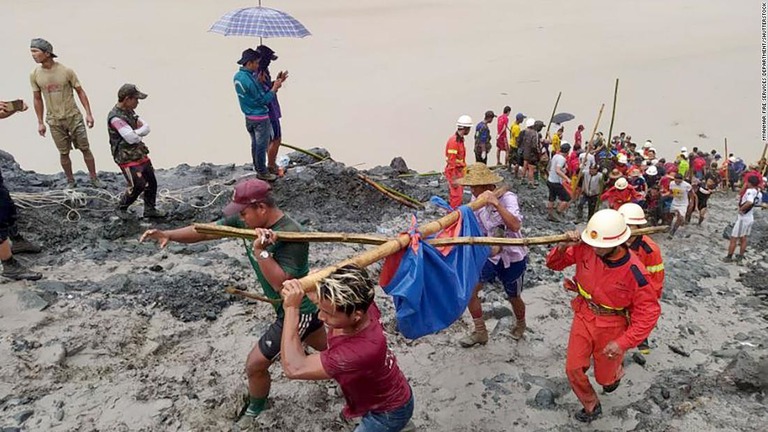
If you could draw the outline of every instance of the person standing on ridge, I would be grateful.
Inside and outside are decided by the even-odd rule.
[[[508,136],[509,118],[509,114],[511,111],[511,107],[505,105],[502,115],[497,118],[497,134],[498,134],[496,143],[497,151],[496,157],[497,159],[497,165],[501,165],[503,160],[504,165],[508,165],[508,161],[510,157],[510,152]],[[501,155],[502,151],[506,156],[502,159]]]
[[[449,191],[449,203],[451,207],[456,208],[462,204],[463,192],[463,187],[455,181],[465,176],[466,162],[465,138],[469,133],[472,126],[472,120],[470,116],[466,115],[461,115],[456,124],[457,130],[448,140],[445,148],[446,166],[444,171],[444,175],[448,183]]]
[[[238,63],[241,67],[235,75],[233,80],[241,111],[245,117],[246,128],[251,139],[251,153],[253,165],[259,179],[267,181],[275,181],[277,176],[269,172],[267,165],[267,149],[273,134],[272,126],[270,121],[268,104],[275,99],[277,91],[281,88],[283,80],[280,73],[269,90],[265,90],[261,82],[254,77],[254,73],[259,69],[260,55],[254,50],[249,48],[244,50]]]
[[[44,138],[47,130],[45,123],[50,127],[51,135],[60,155],[60,162],[66,178],[68,188],[73,188],[77,186],[73,173],[70,151],[74,148],[80,150],[89,173],[92,186],[98,188],[103,187],[97,176],[94,156],[90,149],[86,128],[93,128],[94,121],[88,97],[75,72],[69,68],[56,61],[57,55],[53,53],[53,46],[44,39],[37,38],[31,40],[30,49],[33,60],[39,65],[30,73],[30,81],[33,92],[34,109],[38,120],[38,134]],[[76,93],[86,113],[85,122],[72,93]],[[44,109],[46,114],[44,124],[43,117]]]
[[[523,338],[526,327],[526,306],[521,296],[523,291],[524,277],[528,261],[526,248],[521,246],[504,246],[499,252],[488,258],[482,269],[479,282],[476,286],[467,306],[474,323],[474,331],[459,341],[461,347],[469,347],[479,344],[485,344],[488,340],[488,334],[483,315],[482,306],[478,294],[483,285],[499,280],[503,286],[517,321],[512,331],[512,338],[516,340]],[[494,173],[485,164],[477,164],[470,166],[466,176],[457,182],[470,188],[474,200],[484,195],[487,200],[486,206],[474,211],[484,236],[512,238],[523,238],[521,233],[523,218],[516,194],[508,191],[497,198],[493,193],[497,184],[503,181],[502,177]]]
[[[489,125],[496,116],[491,110],[485,112],[484,119],[476,125],[476,131],[474,137],[474,146],[475,162],[487,164],[488,154],[491,149],[491,134]]]
[[[656,292],[645,267],[625,244],[631,234],[621,214],[617,210],[605,209],[594,214],[581,234],[575,231],[567,232],[569,241],[557,244],[546,257],[547,268],[557,271],[576,265],[574,280],[566,279],[564,284],[566,289],[577,293],[571,302],[574,315],[567,348],[566,373],[572,389],[584,408],[575,414],[576,420],[588,423],[598,418],[602,413],[601,403],[586,374],[587,370],[593,365],[595,381],[602,386],[605,393],[611,393],[617,389],[623,375],[624,353],[646,339],[656,324],[661,312]]]
[[[521,150],[519,146],[519,139],[521,132],[521,125],[525,119],[525,115],[522,113],[517,113],[515,120],[510,128],[510,148],[508,162],[514,178],[519,178],[519,168],[523,163]]]

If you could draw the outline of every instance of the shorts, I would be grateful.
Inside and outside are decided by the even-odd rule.
[[[85,125],[82,115],[78,115],[69,118],[57,120],[47,120],[52,137],[57,149],[61,155],[68,155],[73,148],[85,152],[90,148]]]
[[[683,217],[687,215],[688,208],[687,204],[686,206],[681,206],[671,205],[670,210],[671,213],[676,213]]]
[[[662,212],[666,214],[666,213],[670,213],[671,209],[672,201],[672,197],[663,197],[661,203],[662,201]]]
[[[697,203],[697,210],[701,211],[707,208],[707,204],[708,204],[706,200],[703,200],[699,199]]]
[[[501,150],[502,151],[508,151],[509,149],[509,144],[506,135],[501,135],[497,138],[496,145],[497,149]]]
[[[567,202],[571,201],[571,197],[565,187],[560,183],[554,183],[547,180],[547,184],[549,191],[548,202],[554,202],[558,199],[563,202]]]
[[[283,319],[279,318],[271,324],[258,341],[258,346],[262,355],[269,360],[273,361],[279,356],[281,347],[281,341],[283,326]],[[311,314],[301,314],[299,318],[299,334],[302,341],[317,330],[322,328],[324,324],[318,317],[318,312]]]
[[[282,137],[281,128],[281,123],[279,118],[274,118],[270,116],[270,121],[272,128],[272,135],[271,140],[279,139]]]
[[[486,261],[481,271],[480,280],[481,283],[492,283],[498,278],[501,282],[505,292],[509,298],[516,298],[520,296],[523,290],[524,280],[524,276],[527,266],[528,259],[527,257],[520,261],[511,263],[508,267],[504,267],[503,260],[500,259],[498,263],[494,264],[490,261]]]
[[[4,242],[7,239],[16,235],[16,228],[17,212],[9,192],[4,185],[0,185],[0,243]]]
[[[739,216],[733,228],[731,233],[731,237],[734,238],[746,237],[750,235],[752,226],[754,222],[754,218],[748,218]]]

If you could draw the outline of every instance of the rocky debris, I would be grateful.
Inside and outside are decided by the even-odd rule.
[[[390,163],[390,167],[394,170],[399,174],[406,174],[410,172],[410,171],[405,161],[402,157],[394,157]]]
[[[533,401],[528,403],[533,407],[541,409],[552,409],[556,407],[555,398],[555,394],[550,389],[546,388],[541,388],[537,393]]]
[[[37,363],[44,366],[61,366],[65,361],[67,354],[65,347],[60,343],[54,343],[41,347],[37,352],[38,358]]]
[[[34,410],[28,409],[30,410],[25,410],[20,412],[13,416],[19,426],[25,422],[33,415],[34,415]]]
[[[40,296],[34,292],[27,290],[17,292],[17,303],[18,307],[22,310],[32,310],[41,311],[49,306],[49,303]]]
[[[765,372],[768,362],[768,358],[764,358],[759,362],[753,358],[746,351],[741,351],[727,366],[720,375],[725,381],[733,383],[737,389],[747,392],[756,392],[767,388],[766,381],[768,378],[763,372],[762,377],[760,371]]]
[[[681,347],[673,344],[667,344],[671,351],[675,353],[684,357],[690,357],[690,353],[689,353]]]

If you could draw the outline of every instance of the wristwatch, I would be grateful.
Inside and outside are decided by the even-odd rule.
[[[265,250],[263,250],[258,254],[257,258],[257,261],[260,260],[268,259],[271,256],[269,252]]]

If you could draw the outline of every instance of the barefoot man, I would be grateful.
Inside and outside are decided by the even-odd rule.
[[[264,293],[269,298],[278,300],[285,280],[304,277],[309,271],[308,256],[309,244],[301,242],[291,243],[276,241],[273,231],[302,231],[301,226],[277,207],[269,183],[258,179],[248,179],[236,185],[232,202],[224,208],[225,218],[218,221],[218,225],[253,229],[258,237],[251,246],[243,241],[245,251]],[[274,303],[276,319],[266,330],[248,356],[246,365],[249,393],[249,402],[245,415],[252,417],[258,416],[266,407],[271,381],[268,369],[280,354],[282,333],[285,311],[281,303]],[[298,332],[300,339],[317,350],[324,350],[326,346],[326,334],[322,323],[318,318],[317,307],[304,296],[299,303]],[[192,225],[179,229],[167,231],[152,229],[145,232],[139,240],[154,239],[164,248],[170,240],[187,244],[216,239],[216,237],[197,233]]]

